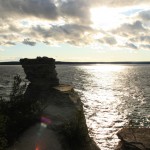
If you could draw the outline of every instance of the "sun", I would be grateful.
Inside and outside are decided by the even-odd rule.
[[[116,9],[105,7],[101,7],[97,8],[93,8],[90,10],[91,16],[91,21],[93,22],[93,26],[98,27],[96,28],[109,29],[114,28],[119,25],[122,19],[122,15],[120,13],[118,9]]]

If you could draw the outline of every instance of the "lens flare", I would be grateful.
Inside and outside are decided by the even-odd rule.
[[[35,150],[40,150],[38,146],[37,146]]]
[[[52,123],[51,119],[45,116],[42,116],[41,119],[41,123],[48,125],[50,125]]]

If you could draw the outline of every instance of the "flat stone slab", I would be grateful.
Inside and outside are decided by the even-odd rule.
[[[62,92],[69,92],[74,88],[70,85],[62,84],[59,85],[54,87],[53,88]]]
[[[124,128],[120,130],[117,134],[120,139],[122,139],[119,145],[120,146],[124,144],[124,146],[130,146],[130,144],[138,148],[134,150],[150,150],[150,128]],[[119,149],[119,148],[116,150],[121,150],[123,149]]]

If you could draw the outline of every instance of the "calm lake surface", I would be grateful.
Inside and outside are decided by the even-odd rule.
[[[132,120],[132,125],[140,127],[150,127],[150,65],[57,65],[56,69],[61,83],[72,84],[81,97],[82,101],[84,104],[84,108],[87,121],[87,124],[89,128],[90,134],[102,150],[111,150],[114,148],[118,141],[116,134],[116,132],[122,128],[122,127],[127,126],[128,122]],[[20,74],[22,78],[26,78],[24,72],[21,66],[0,66],[0,96],[8,98],[11,88],[13,80],[13,76],[16,74]]]

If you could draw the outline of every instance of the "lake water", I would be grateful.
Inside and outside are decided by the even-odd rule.
[[[145,127],[150,127],[150,65],[57,65],[56,69],[61,83],[71,84],[79,94],[83,103],[88,127],[89,127],[90,134],[102,150],[113,150],[117,143],[118,139],[115,133],[123,127],[128,125],[128,121],[129,123],[132,119],[132,126]],[[20,74],[22,78],[26,78],[24,72],[21,66],[0,66],[0,95],[7,98],[10,92],[13,80],[13,76],[16,74]]]

